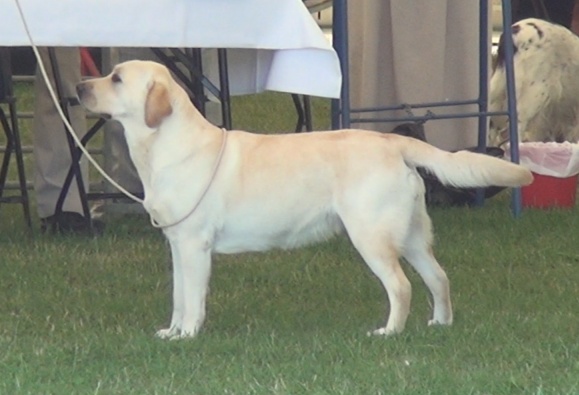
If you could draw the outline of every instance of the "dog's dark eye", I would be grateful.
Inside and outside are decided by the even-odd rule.
[[[112,74],[111,79],[113,83],[121,83],[122,81],[120,77],[117,73],[113,73],[115,74]]]

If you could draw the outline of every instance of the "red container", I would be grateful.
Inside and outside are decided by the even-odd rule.
[[[534,179],[533,183],[522,188],[522,203],[523,207],[536,208],[569,208],[574,207],[575,203],[578,179],[578,174],[567,178],[560,178],[533,173]]]

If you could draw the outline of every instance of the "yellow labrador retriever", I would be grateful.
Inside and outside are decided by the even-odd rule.
[[[532,174],[522,167],[502,160],[467,152],[449,153],[414,139],[359,130],[348,130],[280,135],[262,135],[239,131],[225,131],[209,123],[192,105],[185,91],[177,84],[164,66],[153,62],[131,61],[116,66],[110,75],[78,84],[77,91],[80,101],[90,111],[109,115],[123,124],[131,155],[144,185],[144,207],[164,232],[170,243],[173,263],[173,311],[170,326],[157,332],[160,338],[181,338],[194,336],[201,328],[205,315],[205,301],[211,269],[211,254],[267,250],[273,248],[292,248],[326,239],[344,230],[364,260],[383,284],[391,304],[387,325],[372,332],[387,335],[403,331],[410,308],[411,286],[399,263],[402,255],[421,275],[432,294],[434,305],[431,324],[450,325],[453,319],[447,276],[432,254],[431,223],[425,208],[423,182],[415,168],[425,167],[446,184],[464,187],[481,187],[491,185],[512,187],[530,184]]]

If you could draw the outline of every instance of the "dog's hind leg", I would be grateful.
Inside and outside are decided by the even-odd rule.
[[[409,314],[411,299],[411,285],[400,265],[398,249],[392,245],[384,244],[383,240],[375,240],[368,243],[354,243],[365,261],[373,272],[381,281],[387,293],[390,305],[390,310],[386,326],[372,331],[371,334],[380,335],[389,335],[402,332],[405,326],[407,318]],[[381,241],[381,245],[377,244]]]
[[[437,324],[448,325],[452,324],[453,316],[450,296],[449,281],[446,274],[435,258],[431,247],[432,241],[431,221],[427,214],[424,204],[417,204],[415,211],[407,237],[403,247],[402,255],[417,271],[431,292],[434,306],[432,319],[429,321],[429,325]]]
[[[398,245],[390,229],[382,226],[370,226],[373,220],[361,222],[356,221],[358,225],[354,226],[344,223],[353,244],[369,267],[381,282],[387,293],[390,304],[390,310],[386,326],[370,332],[376,335],[389,335],[402,332],[404,328],[409,313],[411,298],[411,285],[403,271],[399,261],[400,255]]]

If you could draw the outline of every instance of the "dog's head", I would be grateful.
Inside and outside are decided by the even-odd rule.
[[[158,63],[147,61],[138,61],[134,60],[118,64],[108,76],[90,80],[77,84],[76,89],[79,100],[89,111],[110,116],[114,119],[121,121],[128,120],[141,123],[152,129],[158,128],[165,119],[173,113],[173,99],[171,95],[175,83],[166,67]]]

